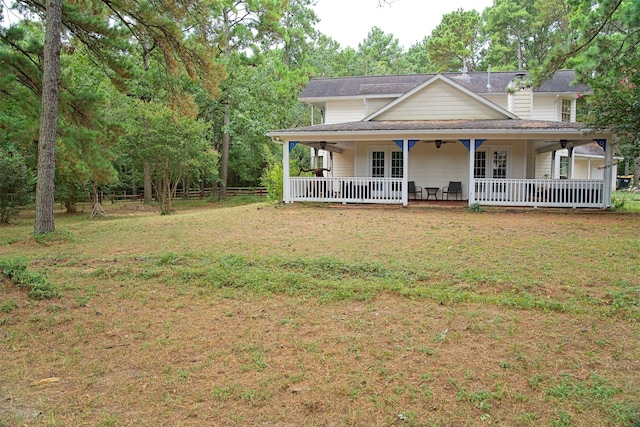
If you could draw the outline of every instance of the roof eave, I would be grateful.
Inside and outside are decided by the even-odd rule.
[[[440,138],[473,139],[515,140],[528,139],[574,139],[579,138],[586,139],[606,138],[610,135],[603,133],[585,135],[584,131],[574,128],[552,129],[470,129],[462,128],[458,129],[434,129],[412,130],[370,130],[348,131],[276,131],[266,134],[272,138],[278,138],[289,141],[372,141],[389,140],[405,138],[410,139],[436,139]]]

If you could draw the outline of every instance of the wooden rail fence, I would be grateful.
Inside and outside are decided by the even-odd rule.
[[[227,196],[247,196],[268,197],[268,192],[266,187],[227,187]],[[144,198],[143,193],[135,194],[131,193],[124,191],[126,192],[115,192],[108,195],[104,195],[104,199],[108,199],[113,202],[118,201],[123,201],[142,202]],[[212,194],[212,188],[206,188],[203,190],[188,190],[187,192],[179,191],[176,194],[176,198],[198,198],[202,199],[208,197]]]

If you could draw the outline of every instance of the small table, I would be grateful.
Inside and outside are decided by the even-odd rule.
[[[436,199],[434,200],[438,200],[437,194],[439,190],[439,187],[424,187],[424,190],[426,190],[427,194],[426,200],[430,200],[428,199],[432,196]]]

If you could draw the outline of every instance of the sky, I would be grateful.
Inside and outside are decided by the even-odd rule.
[[[319,31],[339,42],[342,48],[350,47],[357,49],[358,45],[366,38],[372,27],[376,26],[380,28],[387,34],[391,34],[400,41],[401,46],[406,50],[413,44],[419,42],[433,30],[441,21],[443,15],[454,11],[460,8],[467,10],[476,9],[481,14],[486,7],[493,5],[493,0],[396,0],[390,5],[378,7],[378,0],[317,0],[317,4],[314,9],[320,21],[316,26]]]

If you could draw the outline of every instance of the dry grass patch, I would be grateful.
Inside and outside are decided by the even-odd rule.
[[[296,425],[514,425],[633,426],[639,421],[638,384],[640,297],[637,216],[617,214],[531,211],[471,213],[456,209],[332,209],[297,205],[282,207],[259,204],[216,209],[194,208],[169,217],[147,212],[129,213],[114,206],[109,218],[91,221],[81,217],[58,217],[57,225],[67,237],[39,243],[28,237],[33,227],[26,218],[21,225],[1,228],[0,257],[28,257],[32,269],[43,273],[63,289],[63,298],[35,302],[9,284],[0,284],[0,425],[198,426],[205,425],[291,426]],[[34,383],[52,377],[60,381]]]

